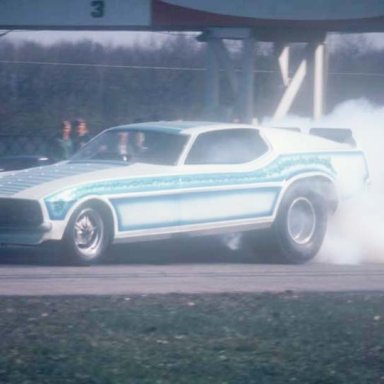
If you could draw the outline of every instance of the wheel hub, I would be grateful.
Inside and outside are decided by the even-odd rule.
[[[85,257],[90,258],[97,252],[99,246],[101,241],[102,241],[104,228],[103,223],[99,216],[94,211],[90,210],[83,210],[77,218],[74,229],[74,241],[77,248]]]
[[[287,224],[288,232],[292,240],[298,244],[303,245],[307,243],[312,239],[315,232],[316,226],[316,213],[312,202],[307,198],[303,197],[299,197],[294,200],[291,204],[288,210],[287,220]]]

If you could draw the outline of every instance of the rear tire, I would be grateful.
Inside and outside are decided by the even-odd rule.
[[[288,190],[282,200],[276,220],[272,227],[272,246],[278,261],[286,263],[299,264],[309,261],[316,255],[320,248],[324,239],[327,227],[328,215],[329,210],[324,199],[304,184],[294,186]]]
[[[107,224],[108,220],[102,215],[101,211],[89,204],[79,207],[73,214],[66,229],[64,237],[64,244],[65,250],[69,257],[70,261],[78,265],[91,265],[101,262],[106,256],[106,251],[110,244],[111,238],[111,231]]]
[[[284,195],[279,208],[275,221],[270,229],[266,230],[256,231],[249,239],[256,254],[259,261],[267,263],[302,264],[312,259],[316,255],[320,248],[324,239],[326,231],[330,205],[326,202],[327,196],[321,196],[315,192],[313,188],[306,183],[301,183],[292,186]]]

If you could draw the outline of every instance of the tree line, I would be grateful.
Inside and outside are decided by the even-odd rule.
[[[5,38],[0,39],[0,134],[52,134],[63,119],[85,118],[94,134],[107,127],[139,120],[164,119],[204,119],[204,72],[206,56],[206,44],[197,42],[195,38],[181,34],[170,38],[160,44],[153,39],[146,44],[127,46],[106,46],[87,40],[76,42],[63,42],[48,46],[30,42],[15,44]],[[376,103],[384,104],[384,70],[382,64],[384,60],[384,52],[376,51],[360,52],[357,45],[351,44],[330,54],[327,96],[328,111],[342,101],[353,98],[365,97]],[[255,55],[256,68],[255,89],[256,116],[261,117],[270,115],[274,109],[283,89],[278,73],[277,62],[272,49],[267,49],[261,44],[256,44]],[[294,106],[294,113],[307,113],[311,90],[308,86],[303,89]],[[293,52],[293,69],[300,58],[300,47]],[[238,59],[236,45],[231,49],[235,66]],[[227,96],[225,79],[223,79],[223,104]]]

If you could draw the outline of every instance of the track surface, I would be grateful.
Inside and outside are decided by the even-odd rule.
[[[236,264],[206,265],[197,264],[191,265],[150,266],[145,265],[137,266],[128,265],[122,266],[101,266],[88,268],[26,267],[9,267],[1,266],[0,271],[0,289],[1,295],[95,295],[153,293],[166,293],[177,292],[181,293],[254,292],[270,291],[275,292],[287,290],[300,291],[339,291],[384,290],[384,267],[369,266],[361,267],[334,266],[315,264],[296,267]]]
[[[255,261],[254,255],[245,251],[232,251],[211,239],[180,244],[170,243],[154,243],[114,249],[112,261],[107,265],[87,267],[71,267],[55,265],[54,258],[50,251],[36,251],[21,249],[8,249],[0,251],[0,295],[92,295],[170,293],[264,292],[278,292],[287,290],[300,291],[384,291],[384,264],[367,264],[358,266],[325,264],[314,262],[299,266],[262,264]]]

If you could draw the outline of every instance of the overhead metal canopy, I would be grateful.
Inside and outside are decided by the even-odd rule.
[[[0,0],[0,29],[96,29],[146,30],[161,29],[194,30],[218,27],[246,27],[266,32],[278,28],[303,30],[309,27],[313,30],[351,32],[384,31],[384,0],[233,0],[229,1],[217,0]]]
[[[301,30],[310,28],[322,31],[341,31],[345,32],[370,31],[384,31],[384,0],[378,0],[249,0],[233,0],[229,1],[217,0],[153,0],[152,5],[153,26],[162,27],[166,26],[180,28],[193,28],[205,26],[214,27],[247,27],[264,31],[271,30],[275,28],[296,29]]]

